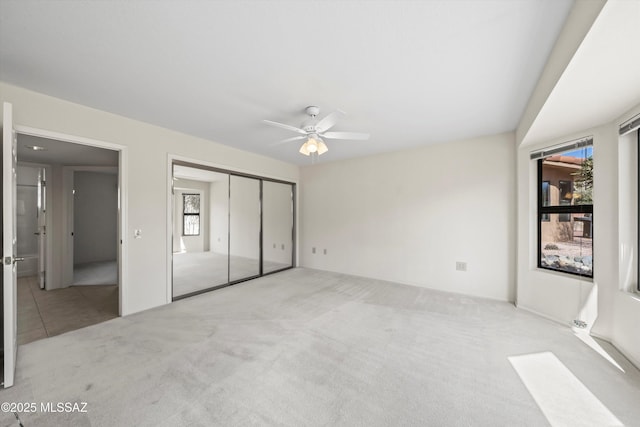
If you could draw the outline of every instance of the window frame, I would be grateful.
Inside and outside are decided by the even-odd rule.
[[[594,277],[595,267],[595,263],[592,257],[592,264],[591,275],[584,274],[576,272],[567,271],[546,267],[542,265],[542,226],[544,216],[554,214],[566,214],[570,215],[576,213],[591,214],[592,224],[591,228],[592,250],[593,251],[594,240],[593,213],[593,204],[587,205],[577,205],[573,204],[569,205],[543,206],[543,195],[542,186],[543,164],[545,157],[537,158],[537,176],[536,180],[538,197],[537,198],[537,267],[546,271],[551,271],[562,274],[566,274],[591,279]]]
[[[564,180],[559,180],[558,183],[559,198],[559,202],[558,202],[560,206],[571,206],[573,201],[574,181]],[[558,218],[558,222],[571,222],[571,214],[560,214]],[[569,192],[573,196],[567,200],[563,195],[563,184],[568,184],[569,188]]]
[[[551,182],[547,180],[540,181],[542,186],[541,189],[541,198],[542,206],[545,206],[545,188],[544,184],[546,184],[546,199],[547,203],[546,207],[550,205],[551,195]],[[550,222],[550,215],[548,214],[542,214],[540,221],[543,222]]]
[[[201,208],[200,210],[201,194],[199,193],[182,193],[182,237],[189,237],[200,236],[201,232]],[[186,205],[185,200],[187,196],[197,196],[199,204],[198,213],[191,213],[185,212],[185,207]],[[187,234],[185,228],[185,221],[187,217],[191,217],[193,216],[198,217],[198,232],[195,234]]]

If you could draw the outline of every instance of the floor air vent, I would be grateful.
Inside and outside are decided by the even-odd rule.
[[[577,320],[573,320],[573,325],[578,328],[583,329],[584,329],[587,327],[587,323],[581,320],[575,319]]]

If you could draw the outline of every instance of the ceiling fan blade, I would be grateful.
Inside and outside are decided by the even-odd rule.
[[[306,134],[305,136],[297,136],[286,139],[270,144],[271,146],[275,146],[280,145],[285,143],[294,141],[298,140],[302,140],[307,138]]]
[[[326,131],[335,125],[338,119],[342,115],[346,114],[340,110],[336,110],[325,117],[316,124],[316,128],[317,132],[321,133]]]
[[[296,127],[281,123],[268,120],[263,120],[263,122],[272,126],[278,127],[306,135],[306,133],[303,129],[297,128]]]
[[[329,139],[334,139],[355,140],[369,140],[370,135],[366,133],[352,132],[328,132],[321,134],[321,137]]]

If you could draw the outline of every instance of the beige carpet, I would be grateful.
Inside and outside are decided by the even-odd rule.
[[[35,402],[87,402],[87,413],[18,413],[25,426],[232,426],[263,425],[316,426],[545,426],[559,419],[583,420],[583,410],[604,411],[594,422],[604,419],[629,426],[637,425],[640,418],[640,373],[606,342],[596,342],[609,360],[579,339],[566,327],[517,309],[513,305],[350,276],[303,269],[294,269],[186,299],[163,307],[21,346],[15,386],[0,393],[0,400]],[[0,425],[18,425],[13,414],[1,414]]]

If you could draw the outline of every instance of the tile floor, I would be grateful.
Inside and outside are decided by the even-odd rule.
[[[40,289],[35,275],[18,279],[18,291],[17,300],[18,322],[17,326],[18,336],[18,346],[40,339],[57,335],[118,317],[118,285],[107,285],[73,286],[62,289],[47,291]]]

